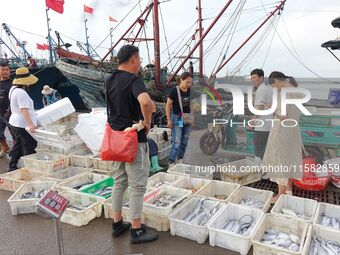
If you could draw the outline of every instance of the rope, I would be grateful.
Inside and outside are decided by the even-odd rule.
[[[169,59],[170,59],[171,56],[170,53],[168,41],[166,33],[165,24],[163,18],[161,7],[162,6],[159,6],[160,14],[162,25],[163,30],[166,44],[167,47],[167,51]],[[173,70],[173,65],[172,68]]]

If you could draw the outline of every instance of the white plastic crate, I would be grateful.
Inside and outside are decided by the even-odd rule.
[[[158,150],[158,160],[162,160],[168,157],[171,149],[171,144],[170,146],[161,150]]]
[[[313,224],[315,227],[322,228],[327,228],[335,230],[339,232],[340,232],[340,229],[327,226],[324,226],[320,224],[321,216],[324,215],[328,217],[336,218],[339,219],[340,217],[340,206],[338,205],[334,205],[326,203],[318,203],[318,207],[317,208],[316,213]]]
[[[208,225],[209,233],[209,241],[211,246],[217,246],[240,253],[242,255],[247,255],[251,247],[251,240],[259,226],[261,220],[264,215],[264,212],[259,210],[247,207],[243,207],[238,205],[229,204],[222,208],[212,220]],[[227,220],[238,220],[247,215],[251,216],[255,222],[248,236],[237,234],[224,230],[223,228]]]
[[[207,197],[211,199],[221,201],[227,203],[231,197],[234,193],[240,186],[239,184],[225,182],[213,180],[205,186],[194,195],[198,196]]]
[[[257,208],[263,211],[267,212],[270,207],[272,196],[273,198],[273,193],[272,191],[262,190],[252,188],[244,186],[242,186],[237,190],[236,190],[230,198],[228,203],[236,204],[242,206],[248,207],[247,205],[243,204],[241,204],[241,200],[244,199],[255,199],[259,200],[264,203],[263,204],[263,208]]]
[[[73,166],[77,166],[82,167],[89,168],[93,166],[92,156],[93,156],[92,152],[88,149],[84,149],[86,150],[79,150],[71,153],[70,156],[70,165]]]
[[[184,189],[191,190],[192,192],[192,194],[194,194],[200,190],[212,181],[206,179],[196,178],[187,176],[183,176],[185,177],[171,184],[171,186]]]
[[[23,168],[3,174],[0,175],[0,189],[15,192],[21,185],[29,182],[39,177],[44,175],[44,173],[30,170]]]
[[[73,134],[73,135],[62,137],[65,147],[59,147],[53,146],[52,145],[51,150],[53,153],[66,154],[70,154],[76,151],[82,150],[86,150],[87,148],[86,144],[81,140],[77,134]]]
[[[310,226],[306,239],[306,242],[303,250],[302,255],[307,255],[312,254],[310,251],[311,246],[312,242],[312,238],[317,238],[322,239],[326,241],[335,241],[339,243],[340,243],[340,232],[332,230],[333,229],[320,228],[316,228],[312,226]]]
[[[38,125],[43,126],[45,126],[62,118],[76,111],[72,104],[70,100],[66,97],[52,104],[37,111],[36,112],[37,117]]]
[[[77,176],[68,180],[63,181],[57,184],[56,187],[57,190],[66,190],[77,191],[74,187],[90,182],[96,183],[97,182],[107,178],[107,175],[103,175],[92,173],[86,173]],[[81,190],[82,188],[78,189]]]
[[[60,220],[64,223],[70,224],[76,226],[80,226],[87,225],[89,222],[97,217],[100,217],[102,213],[102,204],[104,200],[98,197],[90,196],[86,194],[67,190],[60,193],[60,195],[66,198],[70,201],[69,207],[65,211]],[[86,206],[89,205],[86,209],[80,210],[70,207],[71,206]]]
[[[237,183],[241,185],[247,185],[254,182],[261,180],[261,175],[260,168],[256,162],[251,158],[247,158],[235,161],[226,163],[218,166],[221,167],[221,180],[227,182]]]
[[[278,215],[284,217],[286,217],[298,220],[303,220],[312,223],[314,220],[315,215],[318,203],[316,200],[308,199],[284,194],[279,197],[279,198],[273,207],[271,211],[271,214]],[[289,209],[294,211],[298,214],[300,214],[304,216],[303,218],[296,216],[288,215],[283,213],[281,209]]]
[[[40,128],[39,129],[48,131],[56,133],[60,136],[64,136],[69,135],[74,133],[74,129],[77,123],[76,120],[72,120],[74,121],[69,121],[62,123],[56,124],[58,123],[52,123],[44,127]]]
[[[160,172],[148,178],[147,185],[146,184],[147,193],[151,191],[156,188],[158,188],[164,185],[172,185],[172,184],[184,179],[186,177],[173,174],[171,174],[163,172]],[[166,184],[160,184],[162,183],[168,183]]]
[[[55,181],[46,181],[44,182],[34,182],[28,183],[21,185],[19,189],[8,199],[8,203],[10,204],[12,215],[25,214],[30,213],[34,213],[35,211],[35,205],[39,200],[40,198],[25,199],[21,199],[21,196],[27,192],[40,191],[44,189],[47,191],[54,188],[54,187],[56,183]]]
[[[213,178],[213,173],[210,168],[208,168],[204,166],[198,166],[183,164],[176,164],[167,170],[168,173],[185,175],[188,176],[199,178],[209,179],[212,180]]]
[[[145,195],[144,200],[144,210],[145,212],[168,217],[171,212],[176,205],[186,198],[191,194],[191,191],[177,188],[169,186],[164,186],[157,189],[156,189]],[[159,207],[155,205],[152,204],[155,200],[159,198],[162,194],[166,194],[177,197],[177,199],[168,206],[166,207]]]
[[[300,221],[284,217],[282,217],[270,214],[265,214],[260,223],[258,228],[256,229],[254,237],[252,238],[253,250],[253,254],[256,255],[282,254],[289,255],[301,255],[304,247],[305,241],[308,231],[309,227],[309,223],[305,221]],[[275,245],[266,244],[261,242],[262,237],[264,236],[265,230],[273,229],[282,232],[287,233],[291,233],[299,237],[300,241],[300,248],[298,252],[291,251],[287,249],[282,248]]]
[[[163,134],[165,130],[168,136],[168,140],[172,141],[171,140],[171,129],[169,128],[160,128],[156,127],[151,129],[150,130],[148,134],[148,138],[153,140],[157,143],[163,142],[164,140]]]
[[[113,166],[114,161],[110,161],[102,160],[100,156],[100,155],[98,156],[93,156],[92,159],[93,167],[94,169],[103,170],[111,172],[113,171]]]
[[[160,151],[165,149],[169,147],[171,147],[171,142],[169,139],[168,141],[164,141],[157,143],[158,150]]]
[[[82,175],[85,173],[89,173],[91,169],[87,168],[70,166],[66,168],[47,175],[43,177],[45,177],[51,179],[52,179],[59,182],[69,180],[80,175]]]
[[[205,225],[201,226],[192,224],[192,223],[182,220],[195,209],[197,205],[200,198],[198,197],[192,197],[187,200],[184,204],[177,208],[171,213],[169,217],[170,223],[170,231],[171,235],[175,236],[175,235],[190,239],[196,241],[201,244],[205,242],[208,237],[209,233],[207,226],[210,221],[214,219],[216,214],[211,218],[208,221]],[[206,199],[204,202],[204,204],[210,207],[217,206],[219,211],[224,205],[224,204],[217,201]]]
[[[66,168],[69,164],[69,157],[65,155],[52,153],[44,152],[37,152],[37,153],[21,157],[23,159],[25,168],[36,171],[45,172],[45,173],[49,172],[53,172],[62,169]]]

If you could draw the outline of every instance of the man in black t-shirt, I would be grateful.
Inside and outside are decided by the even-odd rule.
[[[137,76],[141,66],[141,61],[138,48],[131,45],[125,45],[119,51],[117,55],[119,62],[118,70],[114,71],[110,78],[106,81],[105,85],[107,93],[108,117],[108,122],[112,129],[121,131],[142,120],[144,129],[138,132],[138,153],[136,159],[131,163],[115,162],[113,166],[114,171],[113,176],[115,183],[112,194],[113,219],[112,228],[112,234],[116,237],[122,234],[130,228],[130,224],[123,222],[122,217],[123,196],[129,184],[130,188],[129,195],[129,204],[131,219],[131,243],[138,243],[149,242],[157,239],[158,235],[147,229],[141,225],[141,220],[143,204],[143,199],[145,192],[150,169],[150,164],[147,140],[146,135],[150,128],[152,112],[155,106],[147,92],[143,80]]]

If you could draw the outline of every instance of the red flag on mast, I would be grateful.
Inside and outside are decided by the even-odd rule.
[[[45,0],[46,4],[47,7],[61,14],[62,14],[64,10],[63,6],[64,4],[64,0]]]
[[[45,50],[46,49],[44,44],[40,44],[38,43],[36,44],[37,46],[36,45],[37,49],[41,50]]]
[[[110,16],[109,17],[109,21],[112,22],[118,22],[118,21]]]
[[[84,12],[87,13],[92,14],[94,9],[88,6],[84,5]]]

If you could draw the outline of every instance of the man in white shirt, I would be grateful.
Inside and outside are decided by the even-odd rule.
[[[261,69],[254,69],[251,73],[251,80],[254,87],[255,97],[254,103],[254,107],[258,110],[264,110],[269,109],[272,103],[272,90],[271,86],[264,84],[264,71]],[[254,140],[255,156],[262,160],[264,155],[270,130],[272,125],[272,121],[273,115],[271,114],[269,115],[255,115],[254,118],[256,125],[254,132]]]

